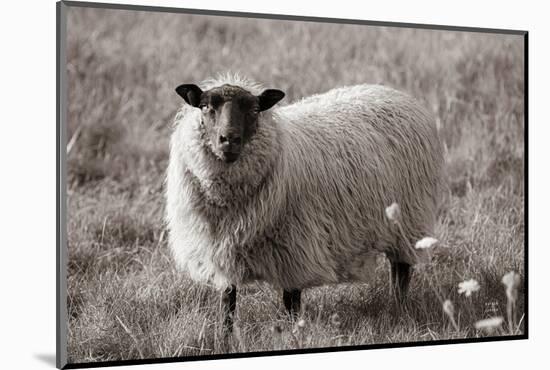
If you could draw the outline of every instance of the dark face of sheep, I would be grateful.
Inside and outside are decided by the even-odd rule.
[[[184,84],[176,88],[176,92],[189,104],[200,109],[202,113],[202,124],[205,130],[212,153],[218,158],[227,163],[232,163],[238,159],[246,143],[250,141],[257,129],[259,113],[270,108],[284,97],[284,93],[280,90],[268,89],[257,97],[241,87],[226,84],[203,92],[197,85]]]

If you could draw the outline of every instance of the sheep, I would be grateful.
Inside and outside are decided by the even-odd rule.
[[[432,232],[438,201],[442,188],[443,152],[433,118],[421,105],[407,94],[379,85],[360,85],[333,89],[325,93],[308,97],[292,104],[270,109],[286,95],[280,90],[263,88],[260,84],[239,76],[223,75],[198,85],[184,84],[175,89],[185,102],[176,115],[171,139],[166,191],[166,217],[169,233],[169,244],[176,264],[194,280],[217,287],[222,293],[224,328],[231,331],[236,303],[236,286],[256,281],[264,281],[282,289],[284,306],[293,318],[300,312],[301,292],[304,288],[355,281],[372,282],[377,255],[384,254],[390,259],[392,284],[397,299],[403,302],[411,277],[411,267],[418,262],[419,255],[411,251],[411,244]],[[385,216],[385,208],[395,202],[401,206],[401,234]]]

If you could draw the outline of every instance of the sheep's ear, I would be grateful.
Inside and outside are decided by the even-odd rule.
[[[258,96],[259,100],[259,103],[260,111],[264,111],[270,108],[282,99],[285,95],[285,93],[279,90],[275,89],[268,89],[264,91]]]
[[[178,86],[175,90],[186,102],[192,106],[197,107],[199,106],[200,100],[203,92],[197,85],[191,84],[183,84]]]

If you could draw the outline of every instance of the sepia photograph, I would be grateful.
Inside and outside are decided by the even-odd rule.
[[[526,69],[527,31],[483,29],[191,10],[67,2],[57,3],[60,44],[58,88],[64,112],[58,122],[65,191],[61,218],[66,230],[58,246],[59,267],[58,364],[79,367],[168,360],[189,360],[521,339],[527,339],[526,149],[527,143]]]

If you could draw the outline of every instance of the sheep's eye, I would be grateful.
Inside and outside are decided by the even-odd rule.
[[[216,112],[215,111],[213,108],[206,104],[199,106],[204,114],[208,114],[207,113],[212,115]]]

